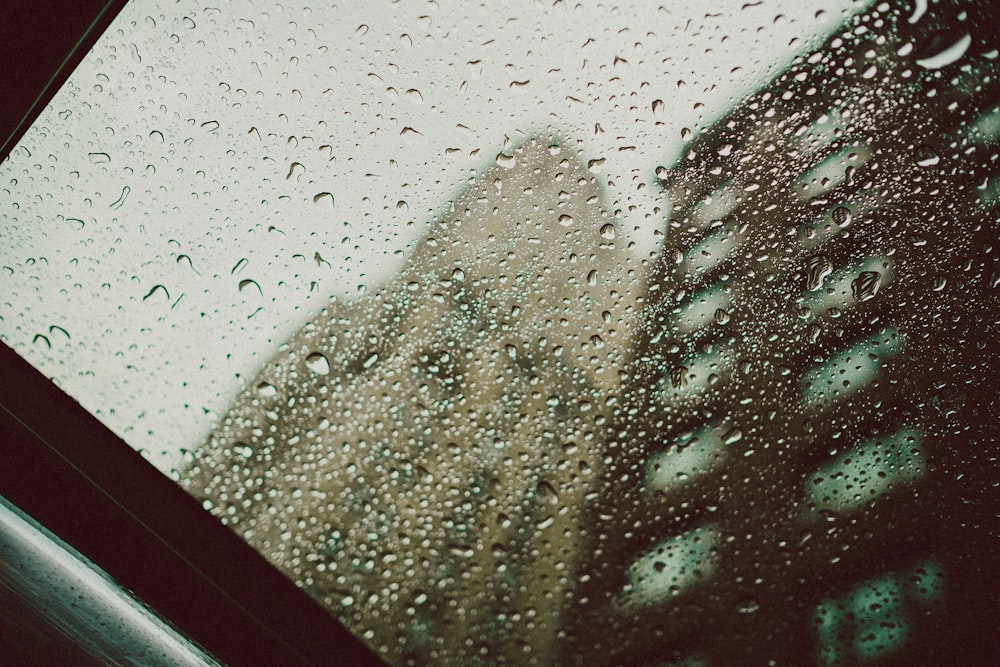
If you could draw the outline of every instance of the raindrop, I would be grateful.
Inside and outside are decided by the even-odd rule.
[[[951,64],[959,60],[965,53],[972,42],[971,36],[966,34],[953,43],[936,54],[916,61],[917,64],[927,69],[938,69]]]
[[[614,225],[610,223],[605,223],[600,229],[600,235],[605,239],[611,240],[614,239],[616,234]]]
[[[33,339],[33,344],[37,343],[41,343],[45,345],[47,349],[51,349],[51,343],[48,337],[42,334],[36,334]]]
[[[831,214],[832,219],[834,223],[841,227],[845,227],[850,224],[852,217],[850,209],[844,206],[839,206],[834,208]]]
[[[936,152],[929,147],[925,145],[917,148],[916,153],[916,164],[921,167],[928,167],[937,165],[940,161],[940,159]]]
[[[297,170],[301,175],[305,170],[304,166],[298,162],[291,162],[288,173],[286,176],[286,180],[291,179],[293,175],[295,175]]]
[[[318,375],[327,375],[330,371],[330,367],[328,359],[322,354],[317,352],[313,352],[307,356],[305,363],[307,368]]]
[[[574,222],[573,217],[567,214],[563,214],[559,216],[558,221],[560,225],[566,227],[571,226]]]
[[[272,384],[267,382],[263,382],[257,385],[256,390],[259,397],[266,398],[270,398],[277,395],[277,388]]]
[[[688,378],[688,369],[683,366],[674,367],[670,372],[670,378],[671,384],[674,389],[679,389],[687,385]]]
[[[332,206],[334,205],[334,199],[333,195],[329,192],[322,192],[313,196],[313,202],[316,203],[320,202],[323,198],[327,198]]]
[[[657,99],[652,102],[652,111],[655,116],[663,112],[664,107],[664,103],[662,99]]]
[[[547,504],[554,505],[558,504],[559,500],[556,490],[551,483],[546,480],[540,480],[536,487],[536,497],[541,504]]]
[[[124,203],[130,192],[130,186],[124,186],[119,197],[116,201],[111,204],[109,208],[116,209],[120,209]]]
[[[827,257],[823,256],[815,256],[807,259],[805,268],[806,274],[806,291],[813,291],[819,289],[822,285],[825,278],[833,272],[833,265]]]
[[[606,158],[598,158],[589,160],[587,164],[588,170],[594,173],[599,173],[601,169],[606,162]]]
[[[364,361],[362,365],[365,370],[369,369],[376,364],[379,360],[379,353],[373,353]]]
[[[188,255],[184,254],[177,255],[176,261],[178,264],[185,263],[189,266],[189,268],[197,273],[197,270],[194,269],[193,264],[191,259]]]
[[[881,274],[873,271],[864,271],[851,283],[852,293],[856,301],[863,302],[872,299],[877,293],[880,283]]]
[[[510,155],[505,154],[501,152],[497,154],[496,159],[496,164],[501,167],[507,169],[511,169],[516,165],[517,161],[515,157]]]
[[[67,330],[60,326],[56,325],[49,325],[49,333],[53,334],[57,331],[61,333],[65,336],[67,340],[70,339],[70,335]]]
[[[88,153],[88,157],[89,161],[93,164],[104,164],[110,162],[110,158],[109,154],[102,152],[92,152]]]
[[[147,294],[141,300],[146,301],[153,297],[155,294],[160,293],[164,296],[166,300],[169,300],[169,292],[163,285],[157,284],[151,288]]]
[[[758,600],[749,596],[745,596],[738,601],[737,608],[738,613],[743,614],[751,614],[757,612],[761,606]]]
[[[255,280],[251,279],[244,279],[239,282],[238,287],[239,291],[242,292],[246,289],[249,289],[251,286],[256,288],[260,296],[262,296],[262,291],[259,285]]]
[[[211,132],[215,132],[219,127],[218,121],[212,120],[201,123],[201,127],[205,129],[206,131]]]
[[[731,445],[741,440],[743,437],[742,431],[738,428],[734,427],[725,433],[721,442],[725,445]]]

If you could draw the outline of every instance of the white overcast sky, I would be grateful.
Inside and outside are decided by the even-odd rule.
[[[606,159],[600,171],[638,254],[652,248],[653,229],[663,224],[653,183],[656,166],[673,162],[682,148],[681,128],[703,128],[864,4],[850,0],[598,2],[562,1],[259,3],[134,0],[123,11],[0,169],[0,336],[164,471],[175,465],[181,448],[195,448],[241,387],[287,336],[333,296],[354,296],[398,269],[409,245],[473,176],[489,166],[506,144],[540,132],[555,132],[589,159]]]

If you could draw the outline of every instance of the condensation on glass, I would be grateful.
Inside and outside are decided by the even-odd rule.
[[[97,53],[73,109],[54,107],[3,168],[9,249],[0,252],[16,294],[2,313],[3,336],[53,368],[75,346],[72,386],[103,386],[104,411],[131,388],[173,387],[151,424],[186,414],[190,438],[162,463],[193,495],[393,664],[646,664],[650,665],[987,663],[998,654],[989,619],[996,617],[997,357],[1000,52],[991,2],[747,3],[713,14],[669,8],[538,6],[483,12],[413,2],[392,16],[314,8],[125,11],[113,43]],[[33,316],[43,298],[118,303],[94,348],[69,320]],[[142,113],[71,142],[58,125],[108,97],[135,99]],[[188,52],[225,58],[197,63],[210,88],[177,78]],[[93,182],[61,171],[60,141],[77,153]],[[158,437],[142,412],[120,429],[147,444]],[[121,59],[129,74],[111,79],[101,66]],[[116,367],[88,371],[108,351]],[[216,392],[211,407],[188,383]]]

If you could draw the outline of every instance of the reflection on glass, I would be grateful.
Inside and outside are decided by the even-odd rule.
[[[112,81],[95,61],[88,82],[100,96],[147,95],[142,122],[89,134],[85,167],[102,189],[76,182],[55,201],[33,191],[62,178],[56,148],[39,129],[8,165],[17,241],[5,257],[8,280],[17,277],[17,314],[4,314],[5,336],[49,364],[74,345],[80,369],[110,343],[121,366],[105,375],[99,401],[164,381],[207,432],[156,459],[211,510],[394,664],[848,664],[950,658],[955,637],[971,644],[998,600],[990,572],[997,433],[997,306],[998,40],[991,2],[815,5],[748,3],[735,12],[680,20],[619,6],[622,26],[562,4],[476,18],[422,4],[389,16],[323,14],[319,9],[128,13],[117,38],[138,40],[102,54],[132,61],[135,75]],[[108,297],[135,325],[93,349],[68,320],[33,316],[42,285],[61,284],[57,300]],[[759,90],[739,99],[749,63],[738,48],[756,48],[787,23],[830,34],[813,48],[794,38],[768,58],[789,58]],[[212,87],[184,90],[175,76],[183,47],[226,57],[227,69],[206,62]],[[59,223],[67,239],[45,256],[21,212]],[[159,434],[142,413],[124,428],[148,444]],[[335,56],[323,29],[334,25],[345,62],[364,61],[355,77]],[[705,57],[715,74],[683,77],[681,60]],[[186,352],[151,363],[172,335]],[[189,391],[189,383],[213,390],[212,407]],[[125,237],[151,239],[140,249],[118,242]]]

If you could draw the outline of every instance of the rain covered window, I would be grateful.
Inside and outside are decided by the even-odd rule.
[[[997,554],[1000,132],[1000,15],[988,0],[681,3],[447,2],[199,4],[136,0],[128,5],[0,168],[0,337],[200,501],[391,664],[952,664],[989,664],[996,655]]]

